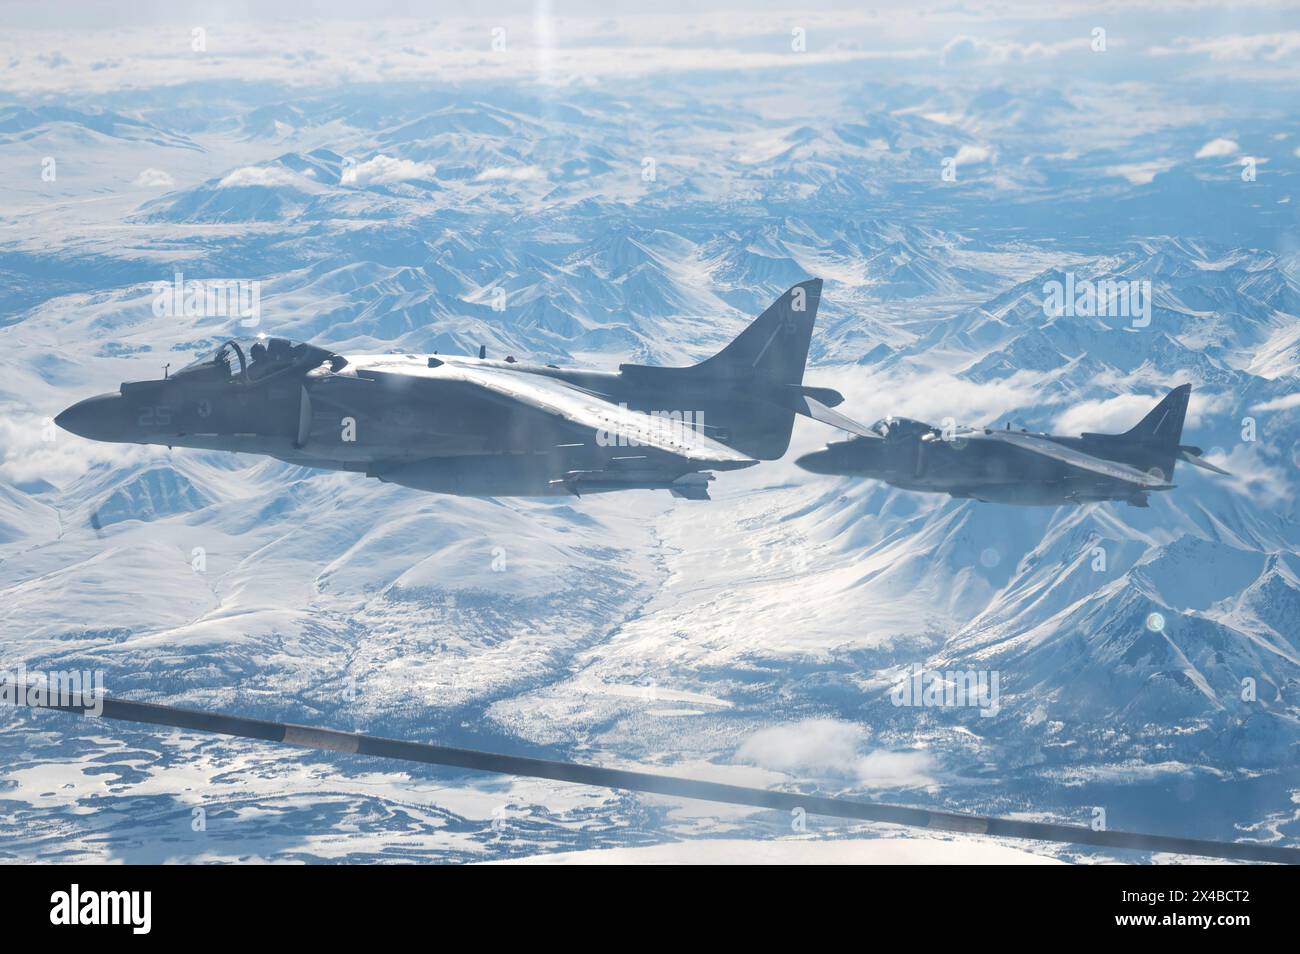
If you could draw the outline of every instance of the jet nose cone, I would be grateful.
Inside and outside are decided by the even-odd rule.
[[[832,466],[829,451],[823,450],[803,455],[795,460],[796,465],[810,473],[832,475],[836,472]]]
[[[128,414],[124,399],[117,393],[108,393],[85,399],[69,407],[54,418],[54,423],[69,432],[88,439],[107,441],[126,441],[130,439]]]

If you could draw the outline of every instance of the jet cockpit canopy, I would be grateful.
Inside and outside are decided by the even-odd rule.
[[[892,416],[877,421],[871,426],[871,430],[883,438],[896,439],[920,436],[931,432],[935,429],[929,424],[912,419]]]
[[[346,358],[310,344],[294,342],[286,338],[259,336],[253,338],[231,339],[177,371],[174,376],[188,375],[219,380],[231,379],[244,382],[258,382],[274,374],[291,369],[305,372],[328,362],[332,371],[337,371],[346,365]]]

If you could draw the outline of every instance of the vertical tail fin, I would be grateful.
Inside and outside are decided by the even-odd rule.
[[[1136,425],[1121,436],[1127,439],[1155,444],[1177,446],[1180,441],[1191,389],[1191,384],[1184,384],[1175,388],[1150,412]]]
[[[821,279],[812,279],[793,286],[782,295],[720,352],[693,367],[699,374],[734,380],[757,379],[767,383],[800,385],[802,380],[823,283]]]
[[[822,286],[821,279],[812,279],[792,286],[722,350],[706,360],[689,367],[662,368],[627,364],[620,365],[621,375],[634,389],[628,405],[639,410],[635,388],[644,388],[642,400],[661,401],[663,393],[672,393],[707,420],[707,434],[750,457],[766,460],[779,459],[789,447],[796,412],[812,416],[817,404],[834,406],[843,398],[829,389],[801,387]]]

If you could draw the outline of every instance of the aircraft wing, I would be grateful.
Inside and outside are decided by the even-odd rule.
[[[1126,464],[1094,456],[1054,442],[1042,436],[1021,432],[993,430],[959,435],[962,439],[992,441],[1006,444],[1053,459],[1071,466],[1132,485],[1143,490],[1166,490],[1175,486],[1163,479]]]
[[[452,380],[481,389],[488,394],[538,410],[582,428],[605,434],[611,439],[611,446],[651,448],[690,462],[701,468],[731,469],[749,466],[757,461],[685,426],[669,427],[663,420],[609,402],[563,382],[543,376],[491,368],[449,363],[433,369],[414,368],[416,375],[434,380]]]
[[[556,379],[511,369],[449,361],[428,368],[424,363],[385,357],[356,368],[356,375],[383,382],[420,381],[446,394],[449,400],[480,399],[517,412],[536,416],[559,425],[556,434],[572,434],[573,442],[556,443],[555,449],[561,456],[549,482],[576,495],[622,489],[668,489],[674,496],[708,500],[707,485],[713,476],[700,471],[737,469],[757,464],[755,460],[689,427],[615,404]]]

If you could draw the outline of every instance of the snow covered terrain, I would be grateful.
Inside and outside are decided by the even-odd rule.
[[[0,37],[0,467],[0,670],[101,670],[111,694],[393,736],[802,791],[1079,824],[1300,846],[1300,109],[1300,25],[1267,4],[1240,13],[1230,31],[1209,11],[1153,7],[1137,22],[1114,14],[1101,51],[1090,19],[1001,4],[995,17],[897,17],[855,6],[806,14],[549,15],[545,3],[506,17],[207,25],[199,51],[192,24],[15,24]],[[1149,507],[1012,508],[803,473],[792,460],[843,434],[803,418],[785,459],[718,477],[710,503],[642,491],[569,500],[457,499],[251,457],[87,442],[52,426],[51,417],[76,400],[175,369],[242,329],[234,318],[158,315],[154,286],[175,277],[261,282],[259,330],[343,351],[488,352],[555,364],[690,363],[714,352],[796,280],[826,279],[807,381],[848,395],[840,410],[867,423],[886,414],[1069,433],[1127,430],[1174,384],[1194,384],[1184,440],[1235,475],[1224,479],[1185,466]],[[774,813],[393,764],[0,708],[0,860],[273,861],[1103,861],[1118,855],[808,820],[806,832]],[[1052,314],[1045,287],[1070,280],[1150,282],[1150,319]],[[893,690],[917,667],[998,674],[997,707],[894,705]]]

